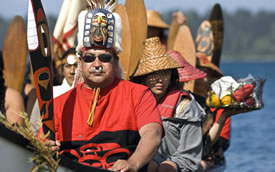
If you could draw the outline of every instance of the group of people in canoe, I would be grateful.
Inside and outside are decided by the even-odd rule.
[[[53,89],[54,134],[55,140],[45,140],[51,149],[80,163],[88,166],[101,168],[112,171],[146,171],[155,172],[170,171],[209,171],[220,168],[222,171],[225,167],[224,153],[230,145],[230,116],[249,111],[245,109],[211,108],[206,105],[206,99],[210,84],[223,76],[218,67],[208,59],[206,54],[194,52],[194,59],[196,63],[192,65],[183,54],[167,45],[168,39],[163,32],[170,28],[162,19],[158,11],[146,10],[146,37],[142,42],[142,47],[133,71],[125,66],[125,58],[129,59],[133,57],[131,52],[128,58],[123,54],[128,38],[123,38],[124,18],[116,11],[117,4],[116,0],[87,0],[87,8],[79,13],[77,20],[77,45],[73,47],[61,44],[55,38],[55,55],[54,68],[55,78]],[[41,121],[40,108],[36,99],[39,90],[33,95],[31,91],[37,89],[32,82],[32,75],[26,74],[22,93],[5,85],[4,73],[5,68],[1,52],[0,69],[0,109],[9,122],[24,125],[24,119],[17,114],[24,111],[28,112],[34,134],[43,133],[43,127],[37,124]],[[179,28],[186,25],[186,17],[179,11],[174,16],[178,28],[176,32],[185,32]],[[140,26],[136,25],[130,32],[138,32]],[[190,44],[187,42],[183,39],[181,44]]]

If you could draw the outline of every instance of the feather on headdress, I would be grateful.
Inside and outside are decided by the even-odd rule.
[[[104,9],[110,11],[108,12],[113,12],[117,4],[117,0],[87,0],[88,4],[89,7],[88,7],[90,10],[95,9]]]

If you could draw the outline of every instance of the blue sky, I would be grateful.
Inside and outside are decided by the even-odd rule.
[[[223,9],[232,12],[240,8],[244,8],[256,12],[260,10],[275,11],[275,0],[145,0],[146,8],[155,10],[160,11],[171,9],[178,9],[187,10],[193,9],[202,14],[206,12],[207,10],[211,9],[216,2],[220,3]],[[8,17],[10,18],[16,15],[27,16],[28,0],[3,0],[0,7],[0,16]],[[62,4],[63,0],[41,0],[45,11],[47,15],[58,15],[60,8]],[[118,0],[119,3],[124,3],[125,0]]]

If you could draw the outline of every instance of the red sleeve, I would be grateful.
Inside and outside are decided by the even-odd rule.
[[[139,101],[135,109],[137,120],[137,126],[139,130],[142,126],[143,126],[149,123],[160,123],[158,124],[162,125],[162,123],[159,111],[156,105],[156,101],[154,97],[149,89],[147,89],[142,96]]]
[[[59,121],[60,123],[59,119],[60,121],[59,117],[60,113],[60,109],[62,105],[61,100],[61,98],[55,98],[54,101],[54,116],[55,132],[55,139],[57,140],[61,139],[59,137]]]
[[[230,138],[230,128],[231,118],[229,117],[225,122],[225,123],[222,129],[220,136],[226,139],[227,140],[231,139]],[[224,110],[225,109],[218,109],[216,115],[216,119],[214,123],[216,123],[218,119],[219,119],[221,115]]]

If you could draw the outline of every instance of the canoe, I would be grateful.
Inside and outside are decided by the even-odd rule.
[[[1,171],[30,171],[32,164],[29,159],[33,156],[33,151],[26,147],[30,144],[27,140],[20,135],[6,128],[4,125],[0,123],[0,146],[1,162],[0,160]],[[83,165],[66,157],[62,155],[61,156],[61,160],[57,169],[57,172],[74,171],[80,171],[84,172],[88,171],[99,172],[107,172],[108,170]]]

